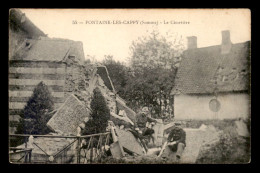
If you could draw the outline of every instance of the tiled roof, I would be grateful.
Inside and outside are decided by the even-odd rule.
[[[183,58],[177,73],[175,80],[175,84],[173,87],[171,94],[179,94],[181,93],[185,94],[214,93],[214,91],[220,92],[245,91],[249,91],[250,57],[250,41],[242,43],[233,44],[231,49],[228,54],[221,54],[221,45],[202,48],[191,49],[184,52]]]
[[[14,56],[9,59],[13,60],[17,60],[34,61],[56,61],[58,62],[63,60],[69,55],[74,55],[78,58],[84,63],[84,59],[83,46],[81,42],[77,42],[69,40],[61,39],[40,38],[42,39],[29,39],[25,40]]]

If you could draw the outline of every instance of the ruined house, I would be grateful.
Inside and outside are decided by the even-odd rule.
[[[42,81],[47,85],[51,92],[55,104],[54,107],[57,108],[62,104],[71,92],[85,88],[84,59],[83,44],[79,42],[63,39],[50,39],[41,31],[18,10],[12,10],[10,16],[10,29],[9,40],[10,44],[9,65],[9,114],[10,126],[15,126],[15,122],[19,121],[19,115],[23,109],[26,103],[32,94],[35,87],[38,84]],[[10,127],[11,132],[15,132],[15,127]]]
[[[222,44],[208,47],[197,48],[197,36],[188,37],[188,48],[184,53],[182,61],[178,70],[174,85],[171,93],[174,97],[174,115],[176,119],[212,119],[216,118],[221,119],[232,119],[234,118],[250,116],[250,41],[234,44],[231,41],[229,31],[222,31]]]
[[[15,53],[20,47],[24,42],[27,39],[37,39],[40,37],[46,37],[46,34],[42,31],[36,26],[18,9],[10,9],[9,14],[9,60],[13,57]],[[15,131],[17,123],[19,120],[19,115],[21,111],[21,104],[23,104],[23,98],[20,98],[19,94],[17,92],[19,86],[11,84],[13,81],[10,84],[10,80],[9,81],[9,129],[12,133]],[[13,68],[9,68],[9,71],[10,74],[9,79],[13,76],[12,70]],[[32,88],[29,90],[31,91],[34,89]],[[10,64],[9,63],[9,67],[12,65]],[[24,87],[23,85],[19,87]],[[15,107],[14,105],[15,102]]]
[[[123,99],[117,95],[107,70],[105,66],[94,64],[86,63],[83,50],[83,46],[81,42],[57,38],[50,38],[32,23],[20,10],[12,9],[10,12],[9,53],[9,130],[10,134],[15,133],[16,127],[23,109],[30,97],[32,96],[34,88],[41,82],[45,83],[48,87],[54,100],[54,114],[46,125],[55,132],[48,135],[71,135],[75,136],[77,133],[77,127],[84,122],[85,118],[89,117],[91,110],[90,105],[93,94],[93,90],[98,87],[104,97],[111,112],[118,115],[120,111],[124,111],[129,119],[135,121],[135,112],[128,107]],[[36,138],[34,142],[41,148],[51,155],[65,147],[69,141],[62,139],[56,139]],[[44,153],[37,147],[34,148],[32,158],[36,160],[41,161],[48,159]],[[122,125],[123,121],[111,116],[111,118],[118,126]],[[24,147],[24,144],[18,147]],[[74,158],[74,153],[71,154]]]

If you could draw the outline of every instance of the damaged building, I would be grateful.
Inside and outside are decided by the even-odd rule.
[[[129,108],[128,108],[123,100],[118,96],[117,96],[112,83],[109,77],[107,69],[103,66],[90,64],[85,63],[85,60],[82,42],[74,41],[66,39],[50,38],[38,28],[18,9],[12,9],[10,12],[10,26],[9,43],[10,47],[9,62],[9,108],[10,132],[15,133],[15,125],[18,121],[20,117],[19,117],[26,103],[31,96],[36,85],[42,82],[47,85],[53,97],[55,110],[58,110],[69,97],[73,94],[87,107],[90,107],[91,95],[94,89],[98,86],[106,99],[109,107],[112,112],[117,113],[121,110],[124,109],[132,121],[136,113]]]
[[[27,35],[18,31],[13,31],[11,30],[9,39],[12,46],[10,46],[9,65],[9,117],[11,122],[19,120],[19,115],[23,109],[26,103],[31,96],[36,85],[42,82],[47,85],[53,97],[54,103],[54,107],[57,108],[64,102],[68,95],[70,93],[77,89],[79,90],[83,88],[85,84],[84,81],[84,55],[82,43],[63,39],[51,39],[38,30],[37,30],[40,34],[34,34],[33,36]],[[14,11],[15,22],[21,22],[19,26],[20,30],[24,30],[29,33],[31,33],[31,28],[35,27],[32,23],[25,25],[27,18],[18,11]],[[10,130],[14,132],[15,128],[11,126]],[[31,27],[29,30],[27,25]],[[10,23],[14,23],[12,20]]]
[[[108,107],[110,111],[110,119],[115,126],[117,138],[124,150],[140,155],[144,154],[143,148],[138,140],[129,132],[123,129],[122,127],[130,124],[134,125],[136,113],[132,109],[127,106],[125,101],[119,96],[115,90],[106,67],[99,64],[86,63],[85,59],[82,42],[65,39],[55,38],[50,38],[32,23],[20,10],[12,9],[10,13],[9,54],[9,132],[11,135],[15,133],[17,124],[27,102],[32,95],[35,88],[41,81],[48,86],[54,101],[54,108],[53,115],[46,125],[53,131],[46,136],[58,136],[62,137],[66,136],[75,137],[78,135],[78,127],[90,117],[91,110],[90,105],[93,95],[94,88],[99,88],[106,101]],[[42,163],[66,148],[64,152],[67,155],[64,161],[62,156],[56,157],[56,163],[62,162],[75,162],[77,153],[75,153],[75,145],[67,146],[74,142],[72,138],[48,138],[36,137],[31,145],[33,146],[32,155],[32,159],[36,162]],[[162,139],[163,130],[162,125],[157,125],[155,138],[156,146],[162,145]],[[20,148],[26,148],[26,143],[17,147]],[[16,157],[17,153],[11,152],[12,157]],[[156,135],[158,130],[160,134]]]

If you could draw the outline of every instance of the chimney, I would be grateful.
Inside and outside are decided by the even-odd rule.
[[[197,48],[197,37],[195,36],[189,36],[191,37],[187,37],[188,43],[188,49],[192,49]]]
[[[221,50],[221,54],[228,54],[230,52],[232,45],[230,38],[230,32],[229,30],[225,30],[223,31],[222,32],[222,39]]]

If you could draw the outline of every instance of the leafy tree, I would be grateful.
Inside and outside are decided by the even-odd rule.
[[[110,112],[108,107],[107,106],[105,99],[102,94],[100,90],[97,87],[94,91],[94,94],[90,105],[92,111],[90,117],[91,115],[91,119],[85,124],[85,128],[82,133],[84,135],[100,133],[102,133],[106,131],[107,123],[110,118]]]
[[[52,131],[46,126],[46,125],[50,118],[51,118],[53,109],[54,102],[53,102],[51,94],[47,86],[42,82],[40,82],[36,87],[33,92],[33,94],[28,101],[23,111],[24,112],[19,122],[16,132],[18,134],[46,134]]]
[[[166,33],[166,37],[161,35],[156,31],[153,31],[149,36],[145,36],[140,38],[132,43],[131,48],[131,59],[130,57],[131,70],[133,71],[133,75],[127,81],[126,97],[124,98],[129,98],[130,104],[136,108],[144,106],[150,107],[154,115],[161,116],[166,113],[172,113],[172,105],[171,101],[170,94],[174,81],[178,66],[181,60],[182,51],[184,50],[183,42],[182,38],[172,34]]]
[[[176,72],[176,69],[168,69],[155,68],[153,69],[149,69],[142,73],[132,78],[129,78],[126,89],[126,93],[125,97],[130,107],[137,109],[144,106],[148,106],[152,111],[153,117],[160,117],[167,112],[172,112],[172,105],[170,95],[171,89],[173,85]]]
[[[183,39],[181,39],[178,35],[167,32],[165,36],[160,35],[158,31],[154,31],[147,36],[140,37],[138,40],[133,41],[131,47],[130,46],[131,56],[130,61],[132,69],[138,72],[142,72],[152,68],[162,68],[166,69],[177,68],[183,49],[184,51]]]
[[[125,89],[127,82],[130,70],[130,68],[124,65],[124,64],[114,60],[112,55],[107,55],[106,57],[105,55],[105,60],[103,60],[102,64],[105,65],[108,71],[109,75],[111,79],[115,89],[120,96],[124,98],[125,93]]]
[[[172,34],[168,33],[164,36],[160,35],[157,31],[154,31],[147,36],[142,37],[134,41],[133,42],[130,48],[131,56],[129,60],[130,64],[130,68],[120,62],[116,62],[111,55],[105,57],[103,64],[107,67],[110,77],[119,96],[126,100],[129,107],[136,111],[137,111],[144,106],[148,106],[152,111],[153,116],[160,117],[166,113],[173,113],[172,100],[170,94],[172,88],[179,63],[180,63],[182,52],[184,48],[182,38]]]

